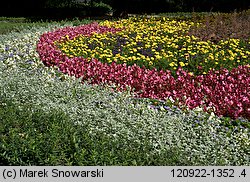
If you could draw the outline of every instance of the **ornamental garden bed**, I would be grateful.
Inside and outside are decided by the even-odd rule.
[[[46,33],[42,35],[37,45],[37,49],[41,59],[46,66],[57,66],[64,73],[79,78],[92,84],[113,84],[117,85],[117,91],[126,90],[129,86],[134,92],[136,97],[164,100],[173,100],[172,104],[182,108],[194,109],[198,107],[208,112],[212,112],[219,116],[230,117],[236,119],[240,117],[249,119],[250,115],[250,68],[249,61],[250,57],[249,46],[249,41],[233,38],[223,39],[215,43],[209,40],[205,42],[199,38],[189,34],[190,28],[200,24],[189,21],[177,21],[164,18],[132,18],[115,22],[105,21],[100,24],[94,23],[82,26],[74,27],[68,27],[51,32]]]
[[[0,36],[0,165],[190,165],[249,165],[249,52],[248,19],[229,14],[222,15],[228,17],[225,22],[220,15],[203,20],[192,21],[187,19],[163,18],[132,18],[115,21],[104,21],[97,23],[86,21],[53,23],[24,27],[17,32],[11,32]],[[219,21],[223,21],[223,30],[216,27]],[[237,22],[238,26],[231,22]]]

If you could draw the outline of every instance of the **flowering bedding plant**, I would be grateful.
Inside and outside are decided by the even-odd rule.
[[[164,18],[159,19],[153,18],[149,19],[145,18],[140,19],[136,18],[131,18],[127,20],[122,20],[114,22],[106,21],[99,24],[95,23],[76,27],[67,27],[43,34],[40,39],[37,45],[37,50],[42,61],[48,66],[55,66],[59,67],[60,71],[69,75],[79,78],[92,84],[116,84],[118,90],[126,90],[129,86],[134,92],[136,97],[142,97],[165,100],[170,98],[174,100],[174,104],[180,107],[187,107],[191,109],[199,107],[209,112],[213,112],[219,116],[227,116],[233,118],[243,117],[249,119],[250,115],[250,68],[249,64],[250,56],[249,46],[250,42],[238,39],[234,39],[222,40],[216,44],[209,41],[202,41],[197,37],[187,35],[189,28],[196,24],[186,21],[180,22],[174,21]]]
[[[20,32],[12,32],[0,36],[0,126],[0,157],[5,165],[126,165],[220,165],[250,165],[249,154],[250,146],[249,134],[250,123],[245,114],[248,107],[249,73],[248,61],[240,66],[230,69],[216,69],[208,73],[187,71],[187,66],[173,70],[156,69],[137,64],[110,62],[96,57],[72,56],[63,52],[60,46],[75,38],[83,37],[83,32],[90,35],[84,37],[104,36],[113,31],[113,36],[127,30],[116,22],[106,22],[106,26],[97,23],[76,27],[68,27],[76,25],[70,21],[63,24],[54,22],[44,26],[36,26],[25,29]],[[226,110],[232,118],[233,109],[240,106],[245,109],[237,119],[216,116],[212,113],[202,113],[202,107],[210,112],[217,103],[218,111],[227,116]],[[125,92],[118,92],[112,90],[116,88],[122,90],[127,88],[127,86],[134,87],[134,93],[129,89]],[[153,95],[155,99],[141,98],[147,93]],[[189,110],[186,106],[193,108],[192,104],[203,103],[199,107]],[[83,80],[104,85],[90,85],[86,83],[82,84]],[[46,66],[40,61],[42,56]],[[103,29],[103,33],[94,33],[99,31]],[[176,103],[180,108],[171,105]],[[223,96],[227,104],[223,104]],[[213,105],[209,107],[209,100]],[[78,79],[67,74],[79,77]],[[166,81],[160,82],[160,78]]]

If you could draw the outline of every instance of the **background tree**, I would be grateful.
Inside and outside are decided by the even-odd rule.
[[[78,10],[71,8],[77,7],[83,11],[84,7],[92,16],[101,12],[103,13],[109,9],[108,6],[109,4],[113,9],[113,13],[115,16],[119,16],[123,13],[136,13],[143,14],[160,13],[181,11],[185,11],[192,12],[190,11],[201,12],[199,11],[207,12],[212,11],[231,12],[236,9],[238,11],[250,8],[250,0],[13,0],[9,1],[5,1],[1,2],[0,12],[2,16],[26,16],[42,14],[47,13],[46,10],[51,9],[54,9],[54,11],[60,11],[56,9],[64,8],[65,13],[61,14],[72,13],[76,13]],[[79,4],[78,1],[83,2],[88,2],[88,4],[83,5],[84,3]],[[53,14],[52,10],[49,12]]]

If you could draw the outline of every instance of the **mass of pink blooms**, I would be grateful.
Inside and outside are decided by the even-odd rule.
[[[230,71],[223,69],[217,71],[211,70],[207,75],[192,76],[180,68],[177,71],[177,79],[172,75],[170,71],[159,71],[155,69],[149,70],[136,65],[128,66],[125,64],[117,64],[114,62],[110,64],[103,63],[95,59],[89,60],[79,57],[70,58],[64,55],[54,42],[60,40],[67,35],[72,39],[80,34],[90,36],[94,32],[101,33],[110,32],[115,33],[121,30],[102,26],[95,22],[90,24],[76,27],[67,27],[51,32],[45,33],[41,36],[36,48],[42,61],[48,66],[55,66],[59,67],[60,71],[66,74],[80,78],[84,81],[88,81],[92,84],[116,84],[119,90],[125,90],[128,86],[132,88],[137,97],[142,97],[159,99],[163,100],[170,97],[178,102],[179,106],[184,105],[192,109],[197,107],[201,107],[206,111],[212,111],[219,116],[227,116],[233,118],[244,117],[250,120],[250,69],[249,65],[237,67]]]

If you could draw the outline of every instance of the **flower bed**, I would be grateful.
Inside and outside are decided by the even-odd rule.
[[[113,92],[110,86],[104,86],[81,84],[80,79],[75,79],[62,73],[52,67],[45,67],[36,51],[37,40],[44,32],[53,31],[58,27],[72,25],[71,21],[65,25],[53,23],[47,26],[34,27],[0,36],[0,75],[0,144],[0,164],[5,165],[124,165],[190,165],[200,166],[205,165],[216,165],[220,166],[227,165],[249,165],[249,127],[249,120],[241,118],[235,120],[224,117],[219,117],[201,112],[199,108],[186,112],[174,107],[168,107],[166,102],[161,102],[157,100],[141,98],[132,98],[131,92]]]
[[[124,60],[119,58],[119,53],[113,51],[114,58],[108,54],[112,48],[113,42],[106,42],[101,49],[106,55],[101,57],[102,53],[95,50],[102,45],[94,45],[93,42],[101,42],[102,38],[109,35],[113,35],[117,39],[123,35],[120,39],[126,37],[124,30],[133,34],[132,29],[143,30],[142,24],[140,22],[130,23],[134,21],[130,19],[128,21],[114,22],[104,22],[102,26],[95,23],[77,27],[68,27],[51,32],[46,33],[41,36],[37,45],[37,49],[40,57],[46,66],[58,66],[61,71],[72,76],[81,77],[83,81],[88,81],[92,84],[116,84],[118,90],[124,90],[131,87],[137,97],[143,97],[159,99],[167,99],[171,97],[179,107],[186,106],[192,109],[197,107],[201,107],[206,111],[213,112],[220,116],[228,116],[233,118],[244,117],[250,119],[250,68],[248,64],[250,52],[240,47],[244,47],[243,42],[236,40],[227,40],[235,43],[226,50],[227,43],[225,47],[218,45],[210,44],[216,48],[211,51],[209,45],[207,48],[208,53],[206,58],[208,63],[214,63],[210,68],[205,60],[200,62],[196,59],[191,59],[191,54],[197,55],[199,50],[195,51],[189,50],[190,46],[186,45],[185,50],[179,48],[180,45],[185,45],[188,35],[182,40],[182,44],[178,45],[171,42],[168,50],[175,51],[171,46],[175,46],[179,51],[177,58],[173,56],[173,61],[169,61],[172,57],[165,58],[167,47],[164,47],[161,57],[157,57],[157,50],[153,56],[140,54],[136,57],[134,52],[139,49],[132,46],[136,44],[136,38],[127,44],[119,46],[126,49],[122,52]],[[178,35],[184,34],[193,23],[180,23],[179,27],[172,30],[170,25],[168,30],[163,37],[174,37],[179,40]],[[142,22],[148,21],[148,27],[143,27],[149,32],[157,31],[153,27],[164,26],[172,24],[172,28],[178,24],[178,22],[170,22],[164,20],[143,20]],[[150,38],[146,37],[143,41],[150,40],[150,45],[145,42],[142,48],[149,47],[151,51],[156,49],[149,45],[159,46],[159,41],[153,40],[158,37],[153,34]],[[226,51],[232,56],[224,56],[225,59],[232,62],[218,61],[220,57],[218,52],[222,53]],[[196,42],[188,41],[194,47],[200,45]],[[229,69],[220,68],[227,64]],[[235,48],[239,53],[231,52]],[[219,65],[215,71],[213,65]],[[142,38],[144,34],[140,34],[138,39]],[[168,22],[162,25],[158,22]],[[164,46],[169,43],[163,41]],[[87,45],[89,39],[91,44]],[[210,52],[214,52],[213,57]],[[209,44],[204,41],[203,44]],[[205,51],[203,46],[201,50]],[[201,72],[205,74],[197,74]],[[193,37],[194,41],[197,38]],[[111,47],[107,48],[109,44]]]

